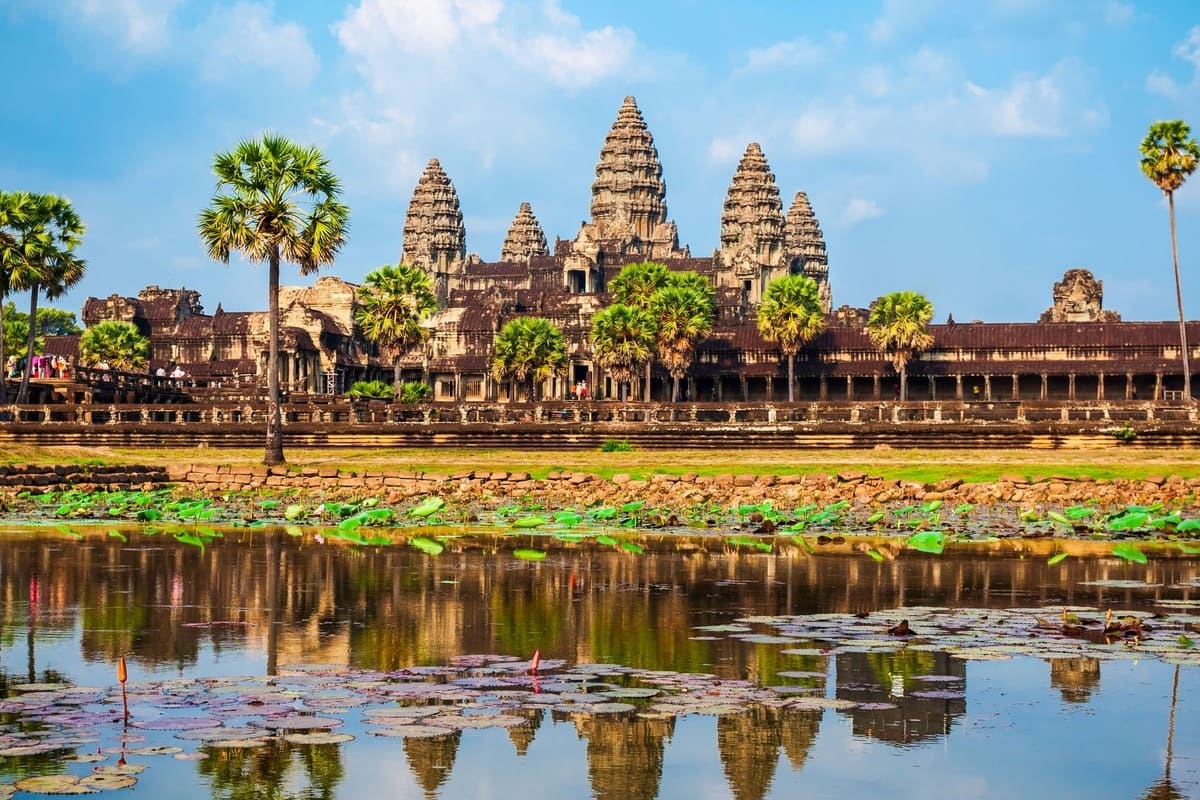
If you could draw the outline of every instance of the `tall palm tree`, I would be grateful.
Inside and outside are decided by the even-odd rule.
[[[51,257],[55,242],[51,233],[46,230],[48,204],[43,200],[43,196],[28,192],[0,192],[0,363],[5,363],[3,327],[3,299],[13,291],[27,288],[40,274],[45,265],[44,258]],[[0,375],[0,402],[6,402],[5,376]]]
[[[527,380],[527,400],[536,400],[535,391],[537,383],[562,372],[566,365],[566,344],[562,333],[550,320],[539,317],[520,317],[507,322],[496,336],[492,360],[492,373],[496,380],[505,381]]]
[[[145,369],[149,359],[150,349],[150,342],[132,323],[111,320],[101,322],[85,330],[80,339],[80,364],[91,367],[103,361],[115,370],[137,372]]]
[[[670,284],[653,294],[650,310],[657,324],[656,344],[659,358],[673,379],[671,399],[678,398],[680,381],[692,363],[697,344],[712,331],[716,310],[713,290],[706,281],[701,285],[683,275],[678,284]]]
[[[1140,165],[1143,172],[1167,197],[1169,212],[1170,232],[1179,323],[1185,400],[1191,401],[1190,369],[1179,267],[1173,194],[1196,169],[1200,155],[1200,148],[1195,140],[1189,138],[1190,127],[1181,120],[1155,122],[1150,128],[1140,147],[1141,158]]]
[[[629,264],[622,268],[621,272],[610,282],[608,287],[617,303],[637,308],[648,309],[655,292],[667,285],[673,275],[663,263],[647,261]],[[651,377],[652,359],[645,361],[644,389],[644,400],[648,403],[651,399]]]
[[[198,222],[199,233],[211,258],[227,264],[232,251],[238,251],[251,262],[268,262],[269,323],[268,382],[269,403],[264,463],[284,464],[281,422],[278,358],[279,342],[279,271],[281,260],[296,264],[304,276],[331,262],[345,242],[349,211],[339,200],[341,185],[319,148],[298,145],[279,135],[269,133],[256,140],[243,141],[232,151],[215,155],[213,169],[219,182],[210,206],[201,212]]]
[[[818,335],[824,330],[825,322],[817,284],[809,277],[802,275],[788,275],[775,280],[768,285],[757,315],[758,330],[767,341],[778,342],[781,351],[787,359],[788,402],[794,402],[794,358],[799,349]]]
[[[14,270],[10,277],[10,289],[17,290],[27,289],[30,293],[29,320],[37,320],[39,290],[44,290],[47,299],[57,299],[82,278],[87,264],[73,252],[84,235],[85,227],[69,201],[56,195],[40,194],[35,196],[29,220],[29,235],[38,241],[36,249],[26,253],[23,266]],[[38,333],[37,325],[31,325],[28,333],[26,364],[17,398],[18,404],[27,402],[35,348],[35,339]]]
[[[632,381],[634,375],[641,366],[652,359],[655,351],[657,327],[654,316],[647,310],[617,303],[596,313],[593,317],[589,338],[597,361],[618,383],[618,399],[624,399],[620,388],[621,384]]]
[[[893,365],[900,377],[900,400],[905,401],[907,397],[906,364],[918,352],[932,346],[933,338],[927,329],[933,314],[932,304],[921,294],[911,291],[900,291],[881,296],[872,302],[866,328],[871,341],[882,351],[892,357]]]
[[[428,338],[429,330],[420,323],[437,311],[438,305],[431,280],[426,272],[401,263],[394,266],[384,266],[367,274],[359,291],[360,307],[355,316],[365,338],[389,349],[393,358],[394,375],[393,380],[395,391],[399,394],[401,387],[401,356]]]

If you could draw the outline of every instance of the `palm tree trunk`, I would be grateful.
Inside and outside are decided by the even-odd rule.
[[[264,463],[268,465],[285,464],[282,442],[280,399],[280,389],[278,369],[279,345],[279,277],[280,255],[277,247],[272,249],[269,260],[269,342],[267,371],[268,385],[268,404],[266,442]]]
[[[900,379],[900,401],[904,403],[907,399],[907,396],[906,365],[901,366],[899,373]]]
[[[29,332],[27,342],[27,349],[26,364],[16,401],[20,405],[28,402],[29,386],[32,368],[35,341],[37,332],[36,317],[39,284],[33,283],[31,290],[31,296],[29,320]]]
[[[672,391],[672,402],[678,402],[680,399],[679,395],[679,391],[680,377],[673,375],[672,378],[673,382]]]
[[[400,353],[398,351],[394,361],[393,378],[395,397],[398,401],[401,395],[402,371]]]
[[[0,404],[5,404],[7,401],[6,386],[7,374],[7,361],[5,351],[5,342],[3,332],[3,314],[4,302],[3,300],[4,292],[0,290]]]
[[[647,361],[645,369],[644,401],[647,403],[651,402],[651,376],[652,362]]]
[[[788,353],[788,399],[789,403],[794,402],[794,354]]]
[[[1191,396],[1189,356],[1182,296],[1177,245],[1173,192],[1167,192],[1169,207],[1170,231],[1179,322],[1183,376],[1183,394],[1184,400],[1190,402]]]

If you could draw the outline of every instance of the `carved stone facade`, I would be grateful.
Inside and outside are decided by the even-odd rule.
[[[806,193],[798,190],[787,213],[785,230],[788,257],[793,269],[798,265],[801,273],[816,281],[823,310],[828,314],[832,309],[832,298],[828,278],[828,258],[823,235]]]
[[[509,229],[501,249],[500,260],[504,262],[527,262],[531,257],[548,255],[546,236],[533,213],[529,203],[523,202]]]
[[[1081,268],[1066,270],[1061,281],[1055,283],[1053,289],[1053,305],[1042,314],[1039,321],[1046,323],[1077,322],[1119,322],[1121,318],[1117,312],[1103,310],[1103,282],[1095,279],[1089,270]]]
[[[454,187],[437,158],[431,158],[415,188],[409,206],[403,230],[402,262],[427,270],[434,275],[439,296],[444,300],[449,277],[459,272],[466,257],[466,235],[458,197]]]
[[[750,143],[737,168],[727,193],[722,212],[719,260],[724,269],[718,272],[718,286],[738,288],[744,292],[750,304],[758,304],[770,281],[789,273],[785,258],[785,224],[779,190],[758,143]]]

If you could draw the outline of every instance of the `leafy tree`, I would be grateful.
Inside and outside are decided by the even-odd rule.
[[[892,357],[893,364],[900,377],[900,399],[904,402],[907,398],[906,364],[916,353],[932,345],[934,339],[927,329],[933,314],[933,306],[923,295],[910,291],[900,291],[881,296],[872,302],[866,328],[871,341],[882,351]]]
[[[69,336],[82,334],[82,328],[77,324],[75,313],[51,307],[40,307],[37,311],[37,326],[34,347],[35,353],[44,349],[44,336]],[[15,304],[10,301],[4,304],[2,315],[3,321],[3,340],[17,344],[7,349],[7,354],[21,360],[28,355],[27,342],[29,335],[29,319],[28,314],[16,310]]]
[[[1196,169],[1200,158],[1200,147],[1194,139],[1189,138],[1191,128],[1181,120],[1155,122],[1150,128],[1140,147],[1141,158],[1140,165],[1143,172],[1166,196],[1168,202],[1171,242],[1178,313],[1185,400],[1191,401],[1190,369],[1179,267],[1175,220],[1174,193]]]
[[[102,322],[85,330],[80,339],[80,363],[86,366],[93,366],[104,361],[113,369],[117,370],[135,372],[144,370],[149,360],[150,350],[149,340],[131,323],[111,320]]]
[[[398,392],[401,388],[401,355],[428,338],[429,330],[420,323],[437,311],[437,302],[431,280],[425,272],[401,263],[394,266],[384,266],[368,274],[359,292],[360,307],[355,315],[365,338],[389,349],[393,358],[394,370],[393,383]]]
[[[597,363],[611,374],[618,384],[618,398],[622,400],[621,384],[631,381],[636,371],[652,359],[655,351],[657,327],[654,317],[648,310],[617,303],[596,313],[593,317],[589,338]]]
[[[694,273],[700,282],[688,277],[688,273],[680,273],[678,278],[656,292],[652,298],[650,310],[655,319],[657,328],[656,340],[659,359],[673,378],[672,399],[679,397],[680,381],[692,363],[697,344],[712,331],[716,313],[714,291],[709,283]]]
[[[232,251],[237,251],[250,261],[269,264],[268,288],[269,304],[268,401],[265,464],[284,464],[281,421],[278,359],[279,341],[279,271],[281,260],[296,264],[304,276],[331,262],[345,241],[349,210],[339,199],[340,183],[320,149],[298,145],[279,135],[267,133],[258,140],[245,140],[232,151],[215,156],[213,168],[219,182],[210,206],[201,212],[198,223],[199,233],[211,258],[227,264]]]
[[[40,245],[35,255],[29,253],[26,258],[29,267],[16,273],[12,282],[12,289],[27,289],[30,293],[30,319],[37,319],[39,289],[44,291],[47,299],[57,299],[83,278],[87,264],[73,252],[82,240],[85,227],[68,200],[54,195],[36,195],[34,222]],[[27,402],[33,359],[28,357],[17,399],[18,404]],[[30,355],[36,351],[35,338],[39,332],[32,326],[28,334],[26,350]]]
[[[74,252],[82,238],[84,227],[69,201],[55,195],[24,192],[0,193],[0,299],[15,291],[29,290],[31,294],[30,318],[36,319],[38,292],[44,287],[48,297],[57,297],[82,277],[85,265]],[[27,397],[32,360],[28,358],[17,400],[22,401]],[[27,330],[26,351],[33,350],[37,332],[34,327]],[[0,307],[0,364],[5,361],[2,311]],[[0,375],[0,403],[5,399],[4,377]]]
[[[494,345],[492,360],[492,371],[494,379],[512,381],[521,380],[528,381],[527,396],[531,401],[536,400],[535,393],[536,384],[562,371],[566,364],[566,345],[561,331],[547,319],[539,317],[518,317],[506,323],[497,335]]]
[[[825,322],[817,284],[809,277],[802,275],[788,275],[771,282],[768,286],[758,311],[757,324],[759,332],[767,341],[778,342],[781,351],[787,360],[788,402],[794,402],[794,357],[801,347],[824,331]]]
[[[654,293],[668,284],[672,274],[664,264],[658,262],[646,261],[626,265],[607,287],[614,295],[615,302],[635,308],[649,309]],[[645,361],[644,392],[644,401],[649,402],[651,398],[651,374],[652,358]]]
[[[410,381],[402,384],[400,394],[400,402],[407,404],[414,404],[423,402],[429,398],[432,393],[432,389],[428,384],[417,381]]]
[[[353,398],[392,400],[395,395],[395,387],[384,381],[371,380],[373,381],[358,381],[351,385],[346,395]]]

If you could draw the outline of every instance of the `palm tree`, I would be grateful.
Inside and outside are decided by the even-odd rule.
[[[1181,120],[1154,122],[1140,146],[1142,172],[1166,195],[1168,201],[1171,243],[1179,323],[1185,400],[1191,401],[1190,368],[1179,268],[1173,195],[1183,184],[1189,175],[1196,170],[1200,153],[1200,147],[1194,139],[1189,139],[1190,127]]]
[[[27,252],[22,262],[10,275],[10,290],[28,289],[30,293],[29,319],[36,321],[39,291],[43,289],[47,299],[57,299],[82,278],[87,264],[73,252],[82,240],[85,227],[68,200],[54,195],[35,195],[29,218],[28,235],[39,243],[35,249]],[[34,325],[29,328],[26,364],[17,398],[19,404],[27,401],[38,327]]]
[[[655,348],[657,327],[655,319],[648,310],[617,303],[598,312],[593,316],[589,339],[594,351],[597,363],[611,374],[618,384],[618,399],[624,399],[620,387],[622,383],[630,382],[639,368],[653,358]]]
[[[80,363],[85,366],[94,366],[103,361],[115,370],[134,372],[142,371],[148,363],[150,351],[149,340],[131,323],[111,320],[102,322],[85,330],[80,339]]]
[[[4,300],[10,292],[10,276],[14,269],[22,262],[24,253],[24,234],[30,199],[30,194],[22,192],[16,193],[0,192],[0,367],[7,364],[5,349],[4,322]],[[7,368],[0,368],[0,404],[6,402],[6,390]]]
[[[384,266],[367,274],[359,293],[360,307],[355,316],[365,338],[388,348],[392,354],[394,371],[393,382],[395,390],[399,394],[401,387],[401,356],[413,347],[429,338],[429,330],[420,323],[435,312],[438,306],[431,280],[425,272],[401,263],[394,266]]]
[[[934,341],[927,327],[933,315],[933,306],[923,295],[910,291],[900,291],[881,296],[871,303],[866,329],[871,340],[882,352],[891,355],[894,367],[900,376],[900,401],[907,400],[906,364],[916,353],[929,347]]]
[[[664,263],[646,261],[626,265],[610,283],[608,288],[612,292],[617,303],[636,308],[649,309],[654,293],[668,284],[672,275]],[[644,399],[647,403],[651,400],[651,374],[652,360],[645,361]]]
[[[269,264],[268,289],[269,294],[268,411],[264,462],[269,465],[283,463],[278,360],[279,338],[279,268],[282,260],[296,264],[304,276],[331,262],[345,242],[349,211],[339,200],[340,182],[329,167],[328,161],[318,148],[298,145],[279,135],[267,133],[259,140],[245,140],[232,151],[215,156],[213,168],[219,182],[210,206],[201,212],[198,222],[199,233],[211,258],[227,264],[232,251],[239,251],[248,261]]]
[[[678,398],[680,381],[692,363],[696,346],[712,329],[716,312],[712,286],[701,278],[700,283],[688,278],[686,273],[682,273],[678,283],[673,282],[654,293],[650,309],[656,321],[658,356],[673,379],[671,399]]]
[[[566,348],[563,334],[550,320],[539,317],[521,317],[509,321],[499,332],[495,341],[492,362],[492,374],[497,381],[528,380],[527,397],[530,401],[535,400],[535,388],[537,383],[561,372],[566,364]]]
[[[794,358],[800,347],[813,339],[824,330],[825,322],[817,284],[809,277],[802,275],[788,275],[769,283],[758,311],[757,320],[758,330],[767,341],[778,342],[782,352],[787,359],[788,402],[794,402]]]

